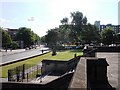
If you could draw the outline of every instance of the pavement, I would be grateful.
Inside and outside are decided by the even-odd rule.
[[[12,50],[7,50],[7,53],[6,51],[2,49],[0,52],[0,56],[10,55],[13,54],[23,52],[26,50],[24,49],[18,49],[14,50],[10,51]]]
[[[45,50],[44,53],[46,52],[50,52],[49,51],[48,49],[50,49],[43,46],[39,46],[41,47],[37,47],[36,49],[24,50],[26,49],[19,49],[11,51],[8,50],[8,52],[2,51],[1,53],[2,55],[0,57],[0,65],[4,65],[11,62],[15,62],[19,60],[24,60],[22,59],[28,58],[42,54],[42,50]]]
[[[24,49],[18,49],[10,51],[11,50],[7,50],[7,53],[5,50],[1,49],[0,54],[0,62],[2,62],[2,56],[10,55],[13,54],[23,52],[26,50]],[[8,82],[8,78],[0,78],[0,82],[4,82],[2,81],[7,82]],[[0,69],[2,69],[1,66]]]
[[[8,50],[7,53],[5,50],[1,50],[0,53],[0,64],[2,62],[2,58],[7,56],[11,56],[12,58],[12,55],[16,54],[16,55],[21,53],[22,55],[23,53],[29,51],[27,52],[31,51],[29,52],[33,51],[35,50],[34,49],[28,50],[22,49],[17,49],[15,50],[11,50],[13,51]],[[7,82],[8,80],[8,78],[0,78],[0,82]],[[37,47],[37,49],[35,49],[36,50],[39,49],[38,50],[44,47]],[[45,53],[49,51],[47,51],[42,52]],[[26,70],[27,73],[29,70]],[[0,69],[2,69],[1,66]],[[43,53],[38,53],[41,54]],[[40,62],[39,64],[41,64]],[[33,53],[34,53],[35,52],[33,52]],[[23,58],[24,58],[24,57],[23,56]]]
[[[106,58],[107,62],[109,65],[107,68],[107,75],[109,83],[112,87],[119,88],[119,90],[120,90],[120,83],[119,79],[120,81],[119,77],[120,73],[119,68],[120,57],[120,53],[111,53],[113,52],[109,53],[104,53],[106,52],[102,53],[97,53],[96,56],[102,58]]]
[[[1,49],[0,52],[0,56],[2,56],[14,54],[26,51],[29,51],[24,49],[20,49],[12,50],[12,51],[8,49],[6,53],[6,50]],[[42,48],[43,46],[44,45],[37,47],[38,48]],[[32,50],[32,49],[31,48],[31,50]]]
[[[35,83],[46,84],[60,77],[61,76],[46,76],[42,78],[38,77],[37,79],[31,81],[31,83]]]
[[[120,53],[116,52],[112,53],[114,52],[98,52],[97,54],[96,52],[96,57],[99,58],[106,58],[106,60],[109,65],[107,68],[107,75],[109,84],[114,88],[116,88],[116,90],[120,90],[120,83],[119,79],[120,81],[120,75],[119,77],[120,73],[120,69],[119,68],[120,64],[119,66],[120,62],[119,64],[120,60]],[[72,88],[85,88],[82,90],[88,90],[86,89],[87,87],[87,80],[86,67],[88,66],[84,66],[87,64],[85,64],[86,62],[85,60],[87,59],[84,59],[89,57],[82,57],[78,63],[76,70],[72,79],[72,81],[69,87]],[[74,89],[69,89],[72,90]]]

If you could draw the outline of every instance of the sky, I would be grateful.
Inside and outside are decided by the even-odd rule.
[[[120,0],[118,3],[118,23],[120,26]]]
[[[88,21],[88,23],[94,24],[95,21],[100,21],[100,24],[109,24],[118,25],[118,3],[120,0],[0,0],[0,26],[4,28],[13,28],[17,29],[21,27],[25,27],[33,29],[31,30],[33,31],[40,36],[44,36],[49,29],[52,29],[59,26],[61,24],[60,21],[61,20],[65,17],[68,17],[70,22],[71,19],[70,16],[71,11],[72,12],[74,12],[79,11],[83,13],[83,15],[87,17]]]

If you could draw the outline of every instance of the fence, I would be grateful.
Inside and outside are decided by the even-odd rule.
[[[23,82],[29,82],[33,80],[33,79],[37,79],[35,78],[41,76],[43,77],[49,73],[51,72],[55,74],[55,73],[59,74],[57,73],[61,74],[62,72],[62,74],[67,72],[72,71],[74,70],[80,58],[80,56],[78,56],[72,59],[69,59],[71,60],[64,62],[66,61],[54,61],[48,60],[47,61],[45,64],[43,62],[40,64],[35,65],[31,64],[32,65],[28,64],[24,64],[8,70],[8,81]],[[49,64],[48,66],[48,62],[49,61]],[[53,70],[55,71],[52,71]]]
[[[8,70],[8,81],[12,81],[23,82],[28,82],[34,79],[35,79],[38,74],[41,74],[41,65],[26,64],[25,64],[18,66],[14,68]]]

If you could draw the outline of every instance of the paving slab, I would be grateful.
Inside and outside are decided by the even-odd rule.
[[[119,67],[120,57],[120,53],[111,53],[113,52],[109,53],[101,52],[102,53],[98,52],[100,53],[96,53],[96,57],[100,58],[98,57],[102,58],[106,58],[106,62],[107,61],[109,65],[107,69],[107,74],[108,80],[111,86],[117,88],[119,87],[119,83],[118,84],[119,80],[118,82],[118,76],[120,73],[119,71],[118,73]],[[119,89],[120,89],[120,88],[119,88]]]
[[[45,76],[45,77],[41,79],[39,78],[36,79],[31,81],[33,83],[35,83],[46,84],[58,78],[60,77],[58,76]],[[42,81],[42,82],[41,83],[41,81]]]
[[[106,60],[109,65],[107,68],[107,75],[109,83],[112,87],[118,89],[116,90],[120,90],[120,83],[119,79],[120,81],[120,75],[119,77],[120,73],[120,67],[119,69],[120,65],[119,67],[120,63],[119,64],[120,60],[120,53],[108,53],[98,52],[100,53],[96,53],[96,57],[92,57],[95,58],[106,58]],[[80,61],[79,61],[74,74],[70,84],[69,86],[70,90],[74,90],[72,89],[76,88],[84,90],[87,90],[87,82],[86,67],[87,67],[85,63],[86,63],[86,59],[88,59],[91,57],[81,57]]]

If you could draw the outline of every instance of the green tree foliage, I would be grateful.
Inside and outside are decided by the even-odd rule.
[[[24,45],[24,47],[31,47],[29,46],[33,45],[40,40],[40,37],[32,31],[31,30],[30,28],[22,27],[20,28],[19,29],[19,30],[16,36],[17,40],[19,41],[23,41]]]
[[[72,29],[73,27],[72,31],[73,29],[72,33],[74,33],[74,37],[76,38],[74,38],[76,41],[77,43],[80,39],[80,35],[83,28],[83,26],[87,24],[87,17],[83,16],[83,13],[78,11],[74,12],[71,13],[72,22],[71,22],[73,26]]]
[[[89,24],[87,24],[87,17],[83,16],[82,12],[76,11],[77,12],[72,12],[71,15],[72,20],[70,24],[68,24],[68,20],[69,21],[67,17],[63,18],[60,22],[62,23],[58,29],[54,29],[53,31],[53,29],[49,30],[46,36],[45,37],[44,41],[45,41],[49,44],[74,44],[78,45],[81,41],[86,41],[84,42],[89,43],[93,41],[95,42],[99,41],[100,35],[99,36],[98,28],[93,25]]]
[[[10,46],[10,45],[12,42],[12,40],[9,34],[4,30],[2,30],[4,29],[0,27],[0,32],[2,35],[2,46],[5,50],[6,48],[6,52],[7,50]]]
[[[19,43],[13,42],[11,44],[11,48],[13,49],[17,49],[19,47],[18,44]]]
[[[88,23],[87,22],[87,17],[82,14],[84,13],[77,11],[76,12],[72,12],[71,14],[71,18],[72,18],[71,22],[67,22],[69,21],[67,17],[66,17],[59,21],[63,24],[61,25],[60,25],[58,29],[51,29],[48,31],[46,36],[42,37],[42,41],[50,45],[55,45],[70,44],[74,44],[78,45],[78,44],[83,42],[84,45],[84,43],[88,43],[90,44],[92,42],[97,44],[101,42],[105,44],[105,45],[109,45],[110,44],[115,43],[115,36],[116,36],[116,42],[120,42],[119,36],[120,35],[115,35],[114,31],[113,32],[111,27],[110,29],[110,27],[106,29],[101,32],[99,32],[98,28],[94,25],[92,25]]]
[[[41,39],[40,38],[37,34],[34,33],[34,41],[37,45],[39,43]]]
[[[64,44],[69,42],[70,38],[69,40],[69,35],[71,31],[70,29],[70,25],[68,23],[68,18],[66,17],[62,19],[61,22],[62,24],[59,28],[59,34],[60,44]]]
[[[84,26],[84,28],[81,32],[81,40],[85,42],[85,43],[89,43],[90,44],[92,42],[99,42],[100,40],[100,36],[98,28],[96,26],[92,25],[89,23],[89,24]]]
[[[40,40],[41,42],[41,43],[45,44],[46,43],[45,36],[42,36]]]
[[[78,11],[74,12],[71,13],[72,23],[73,24],[77,27],[80,27],[82,25],[86,25],[87,23],[87,17],[83,16],[83,13]]]
[[[53,47],[51,46],[56,45],[59,39],[58,36],[58,29],[50,29],[52,30],[48,30],[46,37],[45,35],[45,40],[48,45],[48,46]]]
[[[106,45],[110,45],[110,44],[114,43],[115,39],[114,35],[115,37],[115,33],[112,29],[112,28],[109,27],[109,28],[104,29],[101,33],[101,35],[102,43]]]
[[[68,18],[66,17],[61,20],[62,25],[67,25],[68,23]]]

